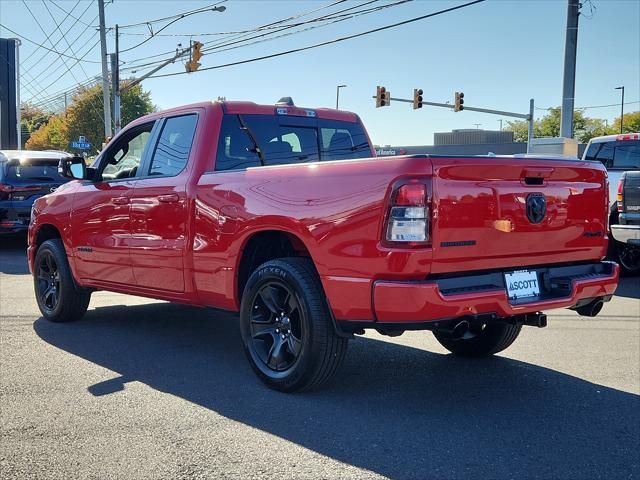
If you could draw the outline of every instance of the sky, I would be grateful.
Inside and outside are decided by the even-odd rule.
[[[358,113],[362,118],[375,145],[421,145],[433,143],[433,133],[462,128],[499,129],[501,116],[431,107],[413,110],[410,104],[394,102],[388,107],[375,109],[375,86],[384,85],[393,97],[412,98],[414,88],[423,88],[425,100],[452,104],[455,90],[464,92],[466,105],[527,114],[530,98],[536,99],[536,118],[545,114],[544,109],[561,104],[567,0],[489,0],[454,11],[355,39],[253,63],[143,81],[143,88],[151,92],[152,101],[161,109],[221,97],[272,104],[283,96],[291,96],[297,105],[307,107],[335,107],[337,85],[348,85],[340,90],[340,108]],[[0,24],[27,38],[66,55],[88,61],[79,62],[38,47],[24,39],[21,47],[22,99],[37,101],[101,73],[97,25],[97,1],[80,0],[31,1],[1,0],[0,5]],[[584,0],[579,21],[575,107],[620,104],[620,91],[613,88],[625,85],[625,112],[640,110],[640,2],[633,0]],[[259,26],[315,10],[290,22],[300,22],[355,6],[352,12],[398,1],[340,1],[330,0],[307,1],[227,0],[225,12],[206,12],[184,17],[160,32],[183,36],[155,36],[138,47],[125,51],[148,38],[150,30],[146,25],[121,29],[120,45],[122,68],[169,57],[179,43],[188,46],[190,39],[202,41],[206,48],[230,38],[219,33],[254,29]],[[413,0],[375,12],[287,36],[230,50],[207,53],[200,61],[203,68],[263,56],[377,28],[465,3],[460,1]],[[172,1],[106,0],[106,26],[130,25],[213,5],[213,1]],[[619,106],[586,109],[586,115],[611,121],[621,112]],[[182,60],[157,72],[162,74],[185,71]],[[115,51],[113,31],[107,37],[107,52]],[[17,36],[0,26],[1,38]],[[141,75],[145,69],[134,72],[123,72],[122,77]],[[152,24],[155,32],[167,21]],[[298,28],[320,25],[318,21]],[[164,53],[147,60],[135,60]],[[81,19],[70,18],[63,10]],[[272,37],[297,30],[289,29]]]

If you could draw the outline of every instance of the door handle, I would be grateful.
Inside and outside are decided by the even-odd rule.
[[[162,203],[175,203],[179,201],[179,196],[176,194],[165,194],[167,195],[162,195],[158,196],[158,201]]]
[[[112,203],[116,205],[125,205],[129,203],[129,199],[130,198],[122,196],[124,197],[116,197],[112,198]]]

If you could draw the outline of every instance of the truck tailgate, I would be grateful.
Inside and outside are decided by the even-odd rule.
[[[599,260],[605,255],[607,239],[607,192],[606,169],[595,162],[495,157],[433,158],[433,256],[432,273],[458,272],[464,270],[481,270],[592,260]]]

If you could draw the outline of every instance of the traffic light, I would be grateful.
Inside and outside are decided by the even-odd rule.
[[[422,108],[423,104],[423,90],[421,89],[414,89],[413,102],[413,109],[417,109]]]
[[[382,86],[377,86],[376,99],[376,109],[377,107],[381,107],[388,106],[390,103],[390,92],[386,91],[386,88]]]
[[[464,110],[464,93],[462,92],[455,92],[454,112],[456,112]]]
[[[190,61],[186,63],[185,68],[186,66],[186,71],[190,73],[196,71],[201,65],[199,61],[203,55],[201,52],[201,49],[203,46],[202,42],[194,41],[191,46],[191,53],[190,57],[191,57]]]

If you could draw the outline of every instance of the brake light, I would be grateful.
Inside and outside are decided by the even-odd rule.
[[[623,212],[624,210],[623,202],[624,200],[624,186],[625,176],[623,173],[619,180],[617,190],[617,211],[619,212]]]
[[[635,133],[637,134],[625,134],[617,135],[616,139],[617,141],[621,141],[638,140],[639,138],[639,134]]]
[[[10,193],[13,189],[14,188],[10,185],[0,184],[0,200],[4,200],[9,198]]]
[[[430,195],[431,185],[430,180],[414,179],[398,182],[391,193],[389,207],[385,229],[385,241],[394,245],[401,244],[405,246],[424,246],[430,244]]]

